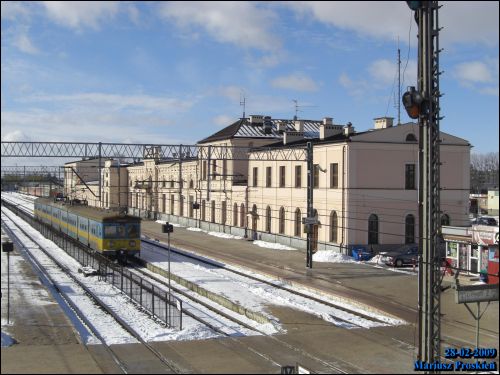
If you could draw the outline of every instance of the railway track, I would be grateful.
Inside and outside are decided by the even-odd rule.
[[[219,263],[195,255],[189,254],[185,252],[171,247],[170,251],[176,255],[176,257],[185,258],[199,262],[216,268],[223,269],[231,274],[264,284],[272,287],[292,294],[327,306],[369,321],[382,324],[388,323],[382,319],[372,316],[363,313],[313,296],[301,292],[259,277],[246,274],[246,273],[235,270]],[[146,239],[142,239],[142,242],[148,245],[148,251],[150,251],[164,255],[166,247],[158,242]],[[361,328],[366,328],[363,326],[352,322],[352,320],[347,320],[336,316],[335,318],[347,324],[351,324]],[[154,249],[155,247],[163,250],[160,252]]]
[[[71,301],[64,289],[59,287],[58,283],[51,276],[44,265],[32,255],[30,249],[35,248],[39,249],[61,271],[75,284],[85,291],[85,295],[96,305],[110,316],[127,332],[139,342],[173,373],[180,373],[184,371],[167,358],[146,341],[128,324],[115,312],[111,308],[105,304],[96,296],[92,292],[88,287],[75,277],[71,271],[53,256],[31,235],[12,220],[13,213],[6,212],[9,211],[2,207],[2,213],[7,219],[4,228],[18,248],[23,250],[31,264],[42,273],[47,281],[68,304],[77,316],[101,342],[103,346],[123,373],[129,373],[129,367],[125,361],[111,348],[95,326],[93,322],[89,320],[78,306]],[[21,239],[15,232],[22,233]]]
[[[177,249],[171,248],[172,253],[179,254],[214,267],[223,268],[236,274],[259,282],[268,284],[275,288],[279,288],[295,294],[347,312],[352,313],[354,312],[341,306],[326,303],[322,300],[309,295],[294,291],[285,286],[277,285],[271,282],[239,272],[236,270],[231,270],[217,262],[191,255]],[[276,342],[276,344],[298,353],[319,363],[333,371],[343,373],[347,368],[349,373],[353,371],[359,372],[364,370],[350,363],[339,360],[334,363],[323,360],[309,353],[306,353],[301,349],[273,336],[266,335]],[[245,326],[244,322],[239,321],[230,316],[226,316],[219,310],[195,298],[194,301],[215,313],[226,319],[230,319],[234,322],[248,329],[259,331],[258,329],[249,326]],[[218,327],[203,319],[185,311],[184,313],[206,325],[216,332],[228,337],[231,341],[239,339],[232,337]],[[416,351],[414,344],[395,339],[394,338],[396,350],[408,353],[415,353]],[[458,347],[463,346],[466,341],[456,338],[443,335],[443,343],[445,343],[450,347]],[[161,247],[151,251],[165,254],[165,247],[156,241],[144,240],[142,241],[149,246]],[[407,306],[391,300],[386,300],[380,297],[375,297],[381,301],[398,305],[403,309],[410,312],[416,312],[416,309]],[[165,281],[139,269],[135,269],[144,277],[147,277],[165,285]],[[175,292],[193,301],[193,296],[175,287]],[[253,348],[248,347],[249,350],[255,352],[261,356],[278,365],[272,358],[267,358],[265,354],[260,353]],[[369,318],[372,320],[381,322],[381,320],[374,319],[361,313],[357,313],[358,317]],[[445,320],[446,324],[457,326],[459,322]],[[460,328],[473,332],[473,327],[465,327],[460,324]],[[495,332],[488,332],[488,336],[495,336]],[[362,290],[354,289],[359,293],[367,293]],[[265,264],[270,268],[274,265]]]

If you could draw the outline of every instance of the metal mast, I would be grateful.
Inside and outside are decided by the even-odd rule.
[[[441,94],[439,88],[439,52],[439,39],[438,12],[439,6],[437,1],[417,2],[416,19],[418,26],[418,90],[422,96],[423,100],[419,118],[419,171],[420,175],[419,190],[419,246],[421,253],[419,260],[419,344],[418,359],[429,363],[438,360],[440,356],[440,304],[441,284],[439,238],[441,213],[440,208],[440,178],[439,123],[441,119],[439,101]]]
[[[401,106],[401,71],[400,67],[401,67],[400,53],[399,42],[399,37],[398,39],[398,120],[397,125],[400,125],[401,123],[401,118],[400,114]]]

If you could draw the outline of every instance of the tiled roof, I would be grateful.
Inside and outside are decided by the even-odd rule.
[[[283,133],[279,131],[279,124],[286,124],[286,131],[295,131],[294,120],[284,119],[271,119],[271,132],[268,134],[265,133],[263,124],[251,124],[248,118],[243,118],[214,134],[198,142],[199,143],[204,143],[233,138],[253,138],[274,139],[278,140],[283,138]],[[319,138],[319,127],[322,122],[321,120],[302,120],[304,125],[304,136],[306,139]]]

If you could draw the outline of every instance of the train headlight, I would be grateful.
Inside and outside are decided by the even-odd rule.
[[[132,240],[130,242],[129,240],[129,245],[130,247],[134,247],[136,245],[136,241]]]

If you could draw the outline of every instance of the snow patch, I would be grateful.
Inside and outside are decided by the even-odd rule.
[[[273,249],[278,250],[297,250],[297,249],[284,245],[278,243],[274,243],[258,240],[254,241],[252,243],[260,247]]]
[[[313,261],[316,262],[342,263],[357,263],[352,257],[336,252],[332,250],[323,250],[316,252],[313,256]]]
[[[180,225],[180,224],[168,222],[168,223],[174,227],[179,227],[184,228],[184,226]],[[167,221],[161,220],[156,220],[156,223],[163,224],[167,224]]]

